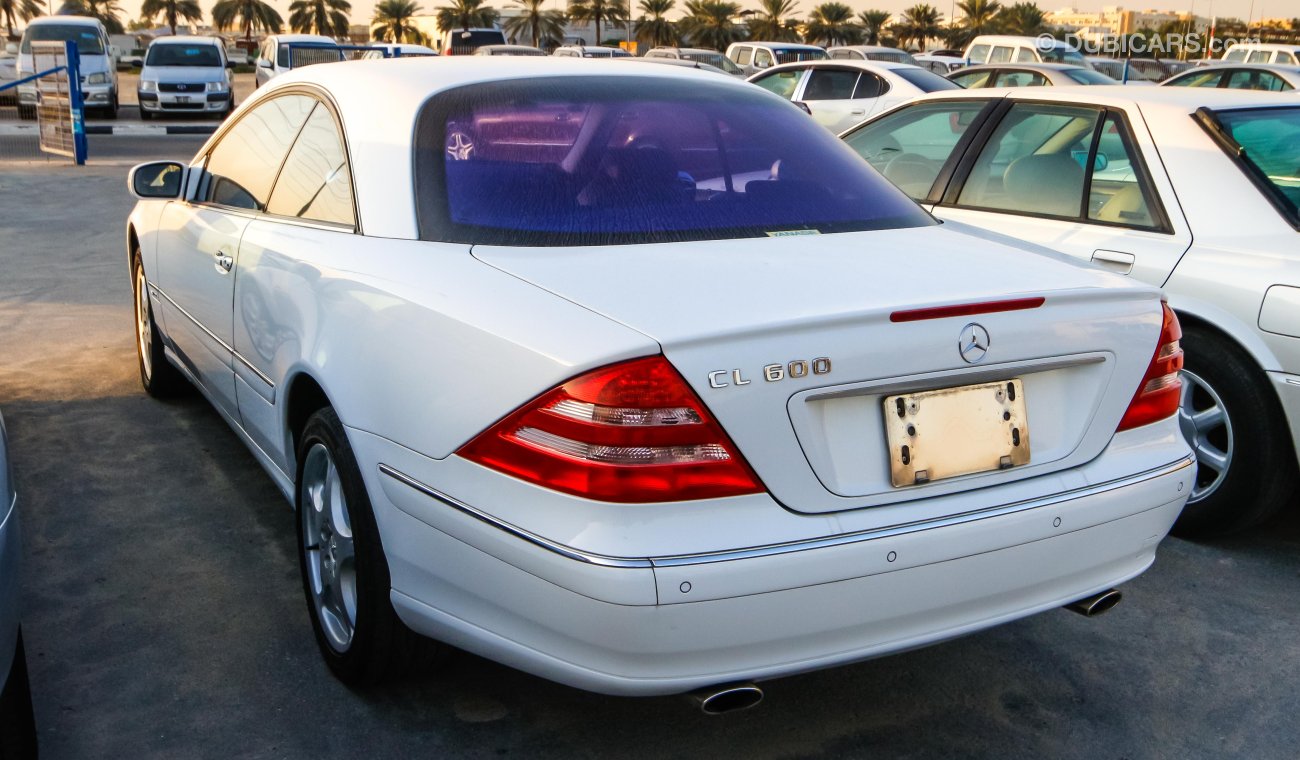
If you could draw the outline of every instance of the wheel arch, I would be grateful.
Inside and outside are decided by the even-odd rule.
[[[308,419],[317,411],[326,407],[334,407],[333,403],[320,382],[309,371],[300,371],[289,378],[286,384],[285,399],[285,442],[288,459],[296,472],[298,466],[297,457],[297,448]]]
[[[128,259],[128,267],[134,267],[134,258],[135,252],[139,247],[139,237],[136,230],[134,222],[129,222],[127,228],[127,248],[126,252]]]
[[[1249,357],[1260,372],[1281,371],[1281,362],[1257,333],[1254,325],[1245,324],[1230,313],[1196,299],[1170,298],[1169,303],[1183,326],[1193,325],[1198,328],[1213,332],[1242,349]]]

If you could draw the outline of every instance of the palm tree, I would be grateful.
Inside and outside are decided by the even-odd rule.
[[[675,0],[640,0],[639,7],[643,14],[636,22],[636,36],[638,40],[651,46],[668,45],[674,44],[678,37],[675,24],[667,19],[666,15],[675,5]]]
[[[245,39],[251,41],[254,32],[280,33],[284,25],[282,17],[272,6],[262,0],[219,0],[212,8],[211,14],[214,26],[219,30],[243,29]]]
[[[202,22],[203,14],[197,0],[143,0],[141,7],[141,17],[151,22],[161,15],[175,36],[178,21],[182,19],[196,23]]]
[[[852,9],[843,3],[835,2],[828,2],[814,8],[805,26],[805,40],[814,43],[821,43],[828,47],[838,45],[857,43],[861,36],[861,30],[853,21],[854,17]]]
[[[475,27],[489,27],[496,23],[499,18],[499,13],[492,8],[483,5],[483,0],[452,0],[452,5],[436,8],[435,16],[439,28],[445,31],[458,28],[466,31]]]
[[[546,10],[542,7],[547,0],[511,0],[524,8],[520,13],[505,22],[505,31],[513,36],[525,35],[531,38],[533,47],[541,47],[544,42],[563,40],[566,21],[565,13],[557,10]]]
[[[724,50],[733,42],[743,37],[733,20],[741,11],[739,3],[722,0],[689,0],[686,4],[687,16],[679,23],[695,46]]]
[[[428,41],[425,35],[409,21],[422,10],[421,6],[413,0],[382,0],[375,5],[371,23],[371,34],[374,39],[396,43],[410,42],[421,43]]]
[[[864,42],[870,45],[880,44],[880,38],[891,16],[890,12],[878,10],[867,10],[859,13],[858,21],[863,30]]]
[[[1030,2],[1022,2],[1002,9],[996,18],[1002,32],[1013,35],[1034,36],[1050,31],[1050,27],[1046,24],[1044,12],[1035,4]]]
[[[289,25],[293,32],[318,34],[335,38],[347,37],[350,23],[348,17],[352,6],[345,0],[293,0],[289,7],[290,12]]]
[[[66,0],[57,12],[61,15],[72,15],[91,16],[97,18],[104,26],[108,34],[123,34],[125,29],[119,16],[123,11],[116,0]]]
[[[0,0],[0,15],[4,18],[9,36],[14,37],[14,27],[17,20],[28,21],[42,15],[46,11],[38,0]]]
[[[749,31],[751,39],[773,41],[798,41],[798,22],[792,18],[797,9],[797,0],[760,0],[760,11],[752,17],[749,23]]]
[[[595,26],[595,41],[597,45],[601,45],[601,23],[620,24],[626,23],[628,19],[628,14],[623,0],[569,0],[569,16],[571,20],[582,24],[594,22]]]
[[[947,38],[949,46],[962,49],[974,37],[983,34],[996,33],[1000,27],[996,17],[1004,9],[999,0],[963,0],[955,5],[964,15],[960,22],[954,23]]]
[[[927,39],[933,37],[938,37],[942,32],[942,26],[943,14],[929,4],[920,4],[907,9],[902,15],[899,23],[895,25],[894,31],[900,42],[904,47],[909,42],[916,42],[918,48],[923,50]]]

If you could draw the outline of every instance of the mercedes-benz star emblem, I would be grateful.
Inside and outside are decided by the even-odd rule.
[[[977,323],[971,323],[964,327],[960,333],[958,346],[961,357],[968,363],[977,363],[983,359],[987,353],[990,345],[990,337],[988,331],[981,325]]]

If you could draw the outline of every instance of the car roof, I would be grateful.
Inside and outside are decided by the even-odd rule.
[[[894,52],[907,53],[907,51],[895,47],[872,45],[841,45],[827,48],[828,52],[831,50],[843,49],[856,50],[866,52]]]
[[[1132,87],[1118,84],[1083,87],[1041,87],[993,88],[970,90],[948,90],[927,94],[911,101],[943,99],[1003,98],[1074,103],[1120,107],[1139,104],[1146,113],[1149,109],[1176,111],[1190,113],[1201,107],[1213,109],[1286,106],[1291,105],[1300,106],[1300,101],[1289,101],[1276,93],[1250,90],[1218,88],[1156,87]]]
[[[97,26],[102,26],[100,20],[94,17],[69,15],[56,15],[35,18],[28,22],[28,27],[35,26],[57,24],[74,25]]]
[[[166,36],[155,38],[150,42],[150,46],[157,44],[207,44],[223,46],[223,41],[218,38],[210,36],[190,35],[178,35],[174,36]]]
[[[1077,64],[1047,63],[1030,62],[1022,63],[1008,61],[1002,63],[980,64],[967,67],[960,70],[961,73],[996,69],[1015,68],[1042,71],[1061,71],[1083,69],[1088,68]]]
[[[1259,70],[1290,73],[1300,73],[1300,64],[1277,64],[1234,62],[1224,62],[1212,67],[1199,67],[1179,73],[1179,76],[1211,70],[1223,70],[1227,69],[1240,70],[1244,69],[1251,70]]]
[[[890,61],[847,59],[829,59],[813,61],[798,61],[780,64],[762,70],[762,73],[781,70],[816,68],[852,67],[870,71],[894,71],[908,69],[922,69],[922,67],[906,63]]]
[[[338,44],[332,39],[323,35],[301,34],[277,34],[269,36],[279,41],[291,43],[296,42],[327,42],[333,44]]]
[[[739,45],[746,45],[760,47],[774,47],[790,49],[825,50],[820,46],[802,43],[770,41],[745,40],[745,41],[732,43],[732,46]]]

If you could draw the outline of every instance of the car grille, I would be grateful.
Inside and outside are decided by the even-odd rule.
[[[160,82],[158,86],[159,91],[164,92],[199,93],[205,92],[207,86],[202,83],[164,83]]]

